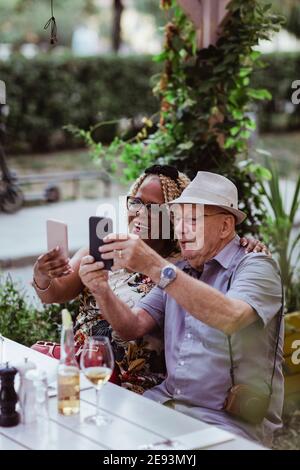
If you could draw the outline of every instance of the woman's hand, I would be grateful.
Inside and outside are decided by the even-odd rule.
[[[69,259],[65,258],[61,251],[59,247],[56,248],[46,253],[41,255],[37,260],[34,266],[34,279],[37,285],[42,289],[48,287],[52,279],[60,278],[69,275],[73,270],[71,266],[70,267]]]
[[[272,257],[271,253],[266,245],[262,242],[256,239],[244,237],[240,239],[240,242],[241,246],[246,247],[245,252],[248,253],[254,252],[255,253],[262,253]]]
[[[79,275],[83,284],[87,287],[92,294],[96,296],[100,295],[108,289],[108,271],[104,269],[104,262],[95,262],[94,258],[90,255],[82,258],[79,269]]]

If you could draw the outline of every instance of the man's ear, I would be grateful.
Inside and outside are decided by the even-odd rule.
[[[221,237],[222,239],[226,239],[228,236],[234,232],[235,232],[235,219],[234,215],[229,214],[224,217],[221,233]]]

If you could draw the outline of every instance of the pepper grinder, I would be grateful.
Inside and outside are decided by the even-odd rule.
[[[0,426],[6,427],[10,427],[15,426],[20,423],[20,416],[16,409],[16,405],[18,401],[18,397],[15,390],[14,385],[15,376],[18,372],[16,368],[9,366],[8,361],[5,366],[0,368],[0,379],[1,383],[0,394]]]

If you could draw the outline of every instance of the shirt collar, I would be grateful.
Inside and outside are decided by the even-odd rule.
[[[240,247],[240,236],[236,235],[219,253],[205,264],[206,265],[215,261],[225,269],[228,269],[230,265],[233,258],[239,249]],[[181,267],[186,273],[193,275],[192,273],[197,271],[190,266],[188,261],[184,260]],[[199,276],[202,273],[198,272]]]
[[[237,252],[240,247],[240,238],[237,234],[218,254],[207,263],[209,263],[212,261],[217,261],[224,269],[228,269],[230,265],[233,258]]]

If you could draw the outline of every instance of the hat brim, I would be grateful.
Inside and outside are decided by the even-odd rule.
[[[221,205],[211,201],[194,197],[184,197],[184,196],[176,199],[172,201],[168,202],[168,205],[179,204],[190,204],[209,205],[219,207],[225,210],[235,216],[236,221],[236,225],[240,224],[246,219],[247,215],[243,212],[241,210],[226,206],[227,205]]]

